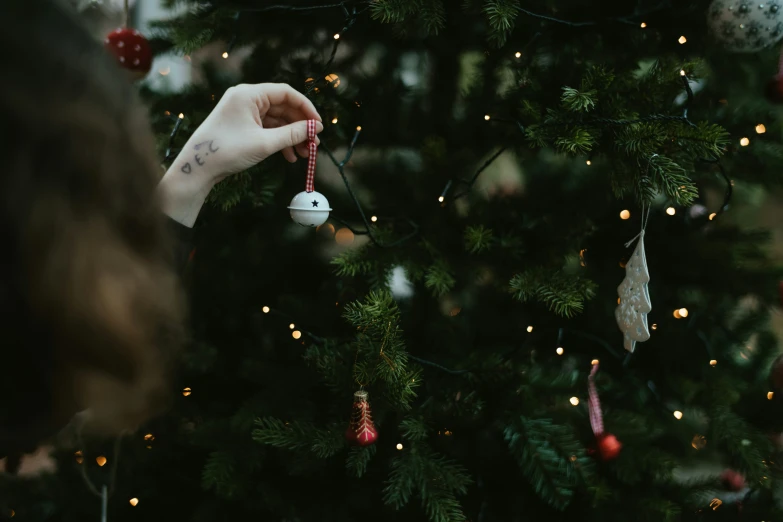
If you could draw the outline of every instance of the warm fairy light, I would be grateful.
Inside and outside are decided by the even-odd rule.
[[[229,53],[226,51],[222,53],[222,57],[225,59],[227,59],[229,57]]]
[[[678,309],[679,314],[682,318],[686,318],[687,317],[689,312],[688,312],[687,308],[683,308],[685,307]]]
[[[130,505],[134,507],[138,505],[139,501],[137,497],[136,499],[135,497],[129,500]]]
[[[76,451],[75,454],[75,459],[78,464],[82,464],[84,460],[83,454],[82,451]]]
[[[590,166],[591,164],[591,160],[586,160],[586,165]]]
[[[378,219],[377,216],[371,216],[371,218],[370,218],[372,222],[377,222]]]
[[[340,34],[338,33],[334,35],[334,39],[337,40],[339,40],[340,36]]]
[[[289,329],[294,330],[295,326],[294,322],[289,324]]]
[[[682,69],[680,71],[680,75],[682,76],[686,76],[686,72]]]
[[[402,450],[403,448],[403,444],[401,443],[397,443],[396,448],[398,450]]]
[[[767,396],[766,394],[768,400],[772,400],[774,396],[774,392],[772,391],[767,392]]]
[[[620,218],[623,220],[628,220],[630,217],[630,211],[626,210],[622,210],[620,213]]]
[[[357,126],[356,128],[357,132],[362,130],[362,127],[361,126]]]
[[[300,331],[298,330],[294,330],[292,333],[292,337],[297,340],[301,338],[302,335]]]
[[[340,84],[340,80],[338,75],[333,73],[326,76],[325,75],[325,80],[330,84],[331,84],[333,88],[337,88]]]
[[[444,200],[445,199],[444,196],[439,196],[438,201],[442,203]]]
[[[106,464],[107,460],[107,459],[105,456],[101,455],[96,458],[96,463],[101,467],[102,467]]]
[[[569,401],[573,406],[577,406],[579,403],[579,398],[574,396],[569,399]]]
[[[145,441],[151,441],[155,438],[153,434],[149,433],[145,435],[144,438]]]
[[[679,309],[675,309],[673,312],[673,316],[677,319],[681,319],[682,317],[680,314]]]
[[[533,329],[533,328],[532,324],[531,326],[528,326],[526,330],[528,333],[532,333]]]
[[[599,360],[598,359],[594,359],[590,362],[592,363],[590,364],[594,366],[599,364]]]
[[[744,147],[749,145],[750,141],[749,138],[745,137],[744,137],[740,139],[740,145]]]
[[[657,330],[658,325],[654,323],[654,324],[651,325],[651,329],[653,330]]]
[[[755,126],[755,130],[757,134],[762,134],[766,132],[766,128],[764,124],[759,124]]]
[[[617,302],[618,306],[621,302],[621,298],[619,297],[618,297]]]
[[[685,44],[687,42],[687,38],[684,36],[680,36],[678,40],[679,43],[681,44]]]
[[[712,213],[709,215],[709,219],[710,221],[714,219],[717,215],[716,213]]]
[[[270,308],[268,306],[264,306],[262,309],[263,313],[265,313],[265,314],[270,312]]]
[[[674,216],[676,212],[676,209],[673,207],[668,207],[666,210],[666,214],[668,214],[670,216]]]
[[[178,116],[179,119],[184,119],[184,117],[185,117],[183,113],[180,113]]]
[[[719,499],[717,498],[713,498],[710,503],[710,507],[715,511],[716,510],[721,506],[723,502]]]
[[[334,124],[338,123],[338,119],[339,118],[335,117],[332,120],[332,124]]]
[[[564,353],[564,349],[562,347],[558,347],[556,350],[556,352],[558,355],[562,355]]]
[[[711,359],[709,364],[714,367],[715,366],[717,365],[717,360],[713,359]]]
[[[354,241],[354,233],[348,228],[345,227],[338,230],[335,234],[335,240],[339,245],[346,246],[352,244]]]
[[[170,111],[164,111],[164,115],[166,116],[170,116],[171,115]]]
[[[182,395],[187,397],[187,396],[191,395],[192,391],[190,387],[183,388]]]
[[[520,58],[522,54],[521,52],[516,52],[515,55],[516,58]]]
[[[682,411],[676,410],[673,412],[673,416],[677,419],[679,420],[682,419],[683,415]]]
[[[706,438],[705,436],[698,434],[696,434],[692,439],[692,447],[697,450],[700,450],[705,448],[707,443]]]
[[[489,116],[491,115],[487,114],[484,117],[485,121],[489,121],[491,117]]]
[[[648,25],[644,22],[643,21],[640,25],[641,28],[646,28],[647,26]]]

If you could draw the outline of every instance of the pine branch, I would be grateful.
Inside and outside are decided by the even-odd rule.
[[[456,283],[452,271],[444,260],[440,260],[430,266],[425,275],[425,287],[431,290],[434,297],[438,297],[446,294],[453,288]]]
[[[490,249],[493,242],[493,230],[484,227],[484,225],[468,226],[464,232],[465,248],[471,253],[479,253]]]
[[[592,281],[582,278],[579,274],[569,273],[563,270],[549,270],[541,268],[534,268],[514,276],[510,282],[510,287],[518,300],[526,302],[535,300],[544,304],[553,312],[564,317],[571,317],[576,314],[582,312],[585,302],[595,296],[596,286]]]
[[[346,461],[346,468],[351,475],[360,479],[366,471],[369,462],[375,454],[377,450],[376,445],[360,447],[352,447]]]

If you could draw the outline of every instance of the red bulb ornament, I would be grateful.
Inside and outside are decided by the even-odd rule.
[[[622,444],[613,434],[607,433],[603,433],[597,437],[598,452],[602,460],[607,461],[617,458],[622,448]]]
[[[349,443],[361,446],[369,446],[375,443],[378,437],[378,433],[372,420],[370,406],[368,400],[368,392],[361,390],[354,393],[354,397],[353,410],[350,422],[345,435],[346,439]]]
[[[735,470],[727,469],[721,474],[720,478],[723,485],[726,489],[733,491],[740,491],[746,487],[746,483],[744,475]]]
[[[103,45],[115,56],[119,65],[123,68],[129,71],[134,80],[138,80],[142,79],[149,73],[152,63],[152,51],[148,41],[143,35],[136,30],[128,28],[120,28],[111,32],[106,38]]]

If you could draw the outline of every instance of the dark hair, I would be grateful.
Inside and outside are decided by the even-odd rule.
[[[69,8],[52,0],[1,0],[0,8],[3,79],[0,83],[0,162],[0,301],[2,350],[0,354],[0,450],[22,449],[55,432],[76,412],[90,408],[93,426],[112,433],[131,427],[148,417],[160,402],[166,371],[181,334],[181,300],[177,280],[171,268],[164,218],[153,196],[160,173],[146,116],[131,84]]]

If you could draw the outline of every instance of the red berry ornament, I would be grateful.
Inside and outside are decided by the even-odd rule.
[[[742,474],[735,470],[727,469],[721,474],[720,478],[723,485],[726,489],[733,491],[740,491],[745,488],[746,484],[745,478]]]
[[[607,433],[602,433],[597,439],[598,452],[602,460],[606,461],[614,459],[619,455],[622,448],[622,444],[613,434]]]
[[[375,443],[378,437],[378,433],[372,420],[370,406],[368,400],[368,392],[361,390],[354,393],[353,412],[351,418],[350,423],[345,435],[346,439],[349,443],[361,446],[369,446]]]
[[[105,47],[115,56],[120,66],[130,72],[134,80],[138,80],[143,78],[149,73],[152,63],[152,52],[148,40],[136,30],[128,28],[121,28],[113,31],[108,35],[104,42]]]

